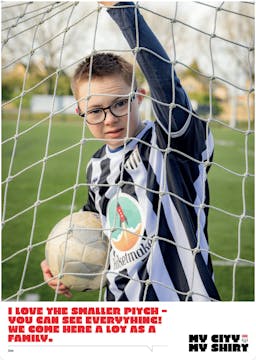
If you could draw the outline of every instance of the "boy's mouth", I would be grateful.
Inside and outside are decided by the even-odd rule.
[[[122,137],[122,136],[124,129],[125,128],[120,128],[118,129],[113,129],[106,132],[105,133],[106,136],[113,138],[117,138]]]

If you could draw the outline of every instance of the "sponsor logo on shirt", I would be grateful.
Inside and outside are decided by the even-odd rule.
[[[107,210],[107,222],[108,236],[111,242],[112,247],[110,263],[111,263],[111,268],[115,270],[123,268],[130,264],[142,259],[146,257],[150,251],[152,240],[150,239],[145,239],[143,236],[145,228],[145,224],[140,206],[136,199],[127,194],[119,192],[116,196],[112,198],[109,202]]]

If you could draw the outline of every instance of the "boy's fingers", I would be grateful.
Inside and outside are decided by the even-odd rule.
[[[68,287],[67,287],[57,279],[53,279],[52,280],[53,276],[45,259],[41,263],[41,267],[43,274],[44,279],[52,289],[56,291],[56,289],[58,289],[58,293],[63,295],[67,297],[67,298],[71,298],[72,297],[72,293],[70,291]]]
[[[110,2],[106,1],[108,2],[104,1],[99,1],[98,3],[104,6],[108,6],[106,7],[111,6],[113,6],[119,2]]]

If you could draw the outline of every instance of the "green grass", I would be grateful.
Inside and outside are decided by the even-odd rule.
[[[22,281],[22,288],[26,289],[38,285],[43,282],[40,263],[44,256],[44,241],[51,229],[57,221],[69,213],[74,194],[73,189],[66,191],[76,183],[77,168],[79,171],[79,186],[74,201],[76,211],[80,209],[86,200],[87,189],[85,185],[85,171],[87,162],[91,156],[100,145],[98,141],[87,141],[83,147],[81,162],[79,167],[80,141],[82,134],[82,123],[71,116],[67,122],[65,117],[53,119],[49,143],[48,158],[45,169],[42,160],[45,156],[45,152],[49,125],[48,120],[19,137],[11,173],[14,178],[8,183],[7,202],[5,219],[15,218],[5,223],[2,234],[2,258],[4,259],[16,253],[12,258],[2,264],[2,299],[8,298],[17,292]],[[243,176],[234,175],[223,169],[219,165],[239,174],[245,174],[245,134],[218,126],[213,129],[216,145],[214,161],[209,176],[211,195],[211,206],[209,218],[209,231],[210,247],[213,254],[213,260],[221,260],[219,256],[230,259],[242,258],[253,261],[254,249],[254,221],[246,217],[239,219],[246,208],[246,215],[253,215],[254,198],[252,177],[247,177],[245,182]],[[236,268],[235,277],[235,300],[254,300],[254,267],[244,266]],[[233,285],[233,266],[215,266],[215,277],[217,286],[223,300],[231,300]],[[5,180],[8,174],[13,149],[14,139],[2,145],[2,179]],[[3,141],[13,136],[15,132],[16,122],[3,116],[2,135]],[[25,293],[38,293],[41,300],[50,300],[54,299],[54,293],[46,284]],[[74,293],[72,300],[78,300],[90,301],[98,299],[98,292],[87,292],[85,293]],[[248,143],[248,171],[253,175],[253,152],[254,146],[251,134]],[[21,122],[19,132],[26,130],[40,120],[40,116],[35,117],[32,121],[31,114],[28,121],[24,117]],[[40,190],[40,206],[30,209],[37,200],[38,190]],[[31,251],[27,254],[27,248],[33,238],[33,246]],[[62,154],[61,151],[70,146],[74,146]],[[4,198],[6,184],[3,184],[3,194]],[[67,300],[63,297],[59,296],[58,301]],[[21,277],[25,266],[24,278]],[[39,180],[43,174],[42,184]],[[86,132],[86,137],[92,136]],[[30,167],[35,162],[40,163]],[[33,218],[36,220],[33,227]],[[60,153],[52,157],[56,152]]]
[[[36,202],[43,166],[42,162],[14,178],[8,185],[7,205],[5,218],[10,218],[27,209],[24,213],[5,224],[2,234],[2,255],[3,259],[20,250],[24,250],[2,266],[2,297],[7,298],[18,291],[27,254],[26,248],[30,243],[31,233],[33,237],[33,244],[36,245],[45,240],[54,224],[69,213],[74,194],[73,189],[63,192],[64,190],[73,186],[76,182],[76,176],[79,163],[79,155],[80,149],[79,142],[82,136],[82,122],[74,121],[62,122],[57,119],[53,124],[50,138],[48,156],[75,144],[79,145],[57,156],[52,157],[47,161],[40,193],[40,199],[43,203],[35,209],[28,210]],[[48,131],[48,121],[19,137],[12,169],[13,176],[44,157]],[[25,276],[23,288],[31,287],[43,281],[39,265],[44,256],[44,244],[32,247]],[[97,141],[87,143],[84,147],[80,167],[79,185],[85,183],[85,170],[88,160],[100,145]],[[14,141],[12,140],[2,146],[2,179],[7,178]],[[80,186],[76,192],[75,201],[75,210],[78,211],[86,201],[86,186]],[[3,121],[2,128],[3,140],[13,136],[15,129],[15,121]],[[31,292],[38,292],[41,300],[53,299],[53,292],[47,285]],[[85,294],[74,294],[74,300],[84,299],[89,300],[95,299],[97,295],[91,291]],[[31,121],[22,121],[20,131],[30,128],[35,123]],[[32,222],[36,215],[36,222],[32,234]],[[44,203],[45,200],[50,198],[56,194],[60,195]],[[87,132],[86,137],[92,137]],[[3,185],[3,197],[5,188]],[[63,300],[62,296],[57,300]]]
[[[210,171],[209,175],[211,207],[209,215],[209,235],[211,251],[219,256],[233,260],[240,258],[254,261],[254,221],[250,218],[241,216],[244,214],[254,217],[254,181],[252,176],[245,177],[244,173],[254,174],[254,140],[253,135],[248,135],[248,149],[246,143],[246,138],[245,134],[228,128],[218,126],[212,129],[215,141],[215,150],[214,163]],[[236,269],[235,274],[234,296],[235,300],[254,300],[254,267],[241,266]],[[233,266],[215,266],[215,274],[216,284],[221,294],[222,300],[229,300],[232,298]],[[245,148],[247,148],[248,163],[245,161],[246,155]],[[219,257],[213,256],[213,260],[221,260]]]

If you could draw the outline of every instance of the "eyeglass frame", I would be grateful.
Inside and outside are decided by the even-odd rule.
[[[126,114],[120,115],[115,115],[111,109],[111,107],[117,103],[119,101],[123,99],[123,98],[118,99],[120,100],[115,100],[112,104],[107,107],[103,108],[101,107],[93,109],[96,110],[102,110],[104,113],[104,119],[100,121],[95,123],[89,122],[86,118],[86,112],[82,113],[81,114],[80,109],[78,105],[77,111],[78,115],[83,118],[85,118],[86,122],[90,124],[91,125],[97,125],[105,121],[107,114],[106,110],[109,110],[112,115],[118,118],[121,117],[128,115],[128,111]],[[136,90],[135,88],[134,93],[130,98],[130,95],[127,99],[129,102],[129,99],[131,104],[134,100],[136,96],[136,94],[137,88]]]

